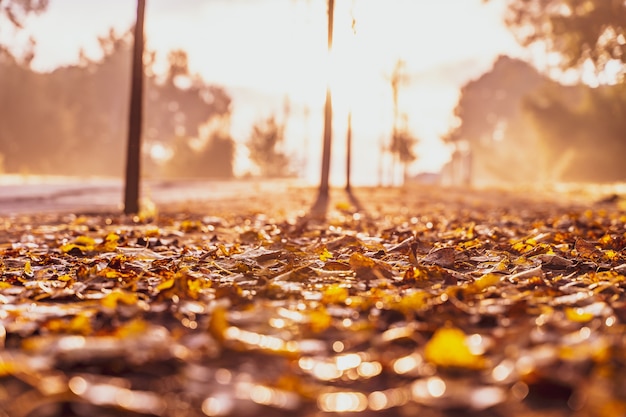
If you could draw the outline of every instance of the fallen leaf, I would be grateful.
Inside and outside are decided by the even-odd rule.
[[[440,367],[447,367],[471,369],[483,369],[486,365],[486,361],[482,356],[472,353],[467,343],[467,337],[463,331],[457,328],[449,327],[445,327],[437,330],[433,335],[424,348],[424,355],[426,360]]]

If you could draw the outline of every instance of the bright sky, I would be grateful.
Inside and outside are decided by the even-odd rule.
[[[188,52],[191,70],[202,75],[205,80],[225,86],[234,97],[232,134],[239,143],[244,143],[254,122],[274,112],[281,114],[285,97],[291,102],[291,112],[287,130],[289,151],[302,162],[308,180],[315,182],[319,179],[319,157],[321,153],[322,115],[327,74],[331,74],[335,115],[333,159],[331,180],[338,185],[344,182],[345,135],[348,110],[352,109],[355,147],[354,184],[376,184],[379,178],[381,141],[388,139],[392,121],[392,95],[388,78],[397,59],[405,60],[408,79],[400,91],[400,108],[407,116],[410,129],[420,140],[417,150],[420,159],[410,168],[412,173],[437,170],[448,160],[448,151],[438,138],[449,128],[460,85],[488,69],[497,55],[503,53],[519,55],[519,49],[501,21],[502,1],[491,1],[486,5],[480,0],[336,0],[334,52],[329,61],[326,51],[326,0],[147,0],[146,27],[148,47],[157,50],[163,59],[169,49],[182,48]],[[79,0],[50,0],[49,11],[31,19],[23,38],[31,32],[38,41],[34,68],[44,71],[76,61],[80,46],[92,55],[98,50],[97,35],[105,34],[111,26],[122,32],[133,24],[136,3],[128,0],[91,1]],[[245,146],[240,146],[239,171],[246,171]]]

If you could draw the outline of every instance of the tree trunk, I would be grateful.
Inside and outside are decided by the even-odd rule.
[[[350,192],[351,188],[351,173],[352,151],[352,114],[351,110],[348,114],[347,129],[346,142],[347,140],[346,147],[346,191]]]
[[[329,179],[332,141],[332,97],[329,79],[327,82],[324,118],[323,148],[322,157],[321,176],[318,197],[313,210],[321,211],[327,205],[329,196]],[[328,0],[328,51],[330,52],[332,48],[333,34],[334,6],[334,0]]]
[[[141,143],[142,114],[144,73],[143,62],[144,38],[143,28],[144,24],[145,0],[138,0],[137,5],[137,12],[136,23],[134,31],[134,44],[132,62],[131,95],[130,101],[129,122],[127,149],[127,156],[124,199],[124,214],[135,214],[139,212],[139,189],[140,175]]]
[[[321,176],[319,190],[319,198],[328,198],[329,190],[329,181],[332,140],[332,98],[330,86],[327,85],[324,117],[323,149],[322,157]]]

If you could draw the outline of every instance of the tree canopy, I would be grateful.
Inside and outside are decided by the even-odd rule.
[[[626,149],[623,135],[626,125],[621,115],[626,114],[626,84],[591,88],[585,85],[565,86],[541,74],[528,63],[507,57],[499,57],[491,71],[464,85],[455,113],[459,123],[443,139],[457,148],[448,174],[453,183],[471,182],[477,185],[505,182],[528,183],[563,181],[568,182],[610,182],[623,180],[626,170],[620,160]]]
[[[581,0],[508,0],[506,22],[522,45],[527,46],[539,43],[545,44],[550,52],[560,53],[562,59],[560,63],[563,68],[578,68],[587,62],[592,62],[597,71],[602,71],[611,63],[621,63],[621,77],[623,82],[626,59],[626,3],[622,0],[603,0],[599,1]]]
[[[5,1],[0,1],[0,16],[6,17],[10,23],[16,27],[21,28],[23,25],[24,20],[29,13],[39,13],[43,11],[48,7],[49,0],[7,0]]]
[[[49,0],[0,0],[0,26],[5,30],[7,26],[10,28],[19,30],[23,28],[24,21],[28,15],[41,13],[47,9]],[[4,55],[9,56],[14,60],[25,66],[29,66],[34,57],[35,41],[31,36],[27,44],[23,45],[22,50],[20,54],[16,54],[10,50],[0,39],[0,58]]]

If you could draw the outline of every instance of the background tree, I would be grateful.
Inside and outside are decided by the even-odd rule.
[[[172,149],[174,157],[165,164],[165,171],[168,177],[177,178],[205,178],[228,179],[232,178],[235,150],[235,146],[234,141],[226,131],[222,130],[217,130],[210,133],[209,136],[199,141],[192,141],[184,137],[179,137],[175,139]],[[215,155],[219,155],[218,159]]]
[[[626,55],[626,3],[621,0],[603,0],[599,1],[579,0],[508,0],[506,23],[523,46],[542,45],[547,52],[556,53],[560,58],[559,65],[561,69],[577,69],[581,75],[586,67],[591,64],[600,83],[610,82],[612,77],[620,83],[625,83]],[[608,111],[613,117],[609,120],[601,117],[591,107],[574,109],[569,105],[564,105],[553,95],[543,102],[543,111],[547,113],[568,114],[568,120],[587,129],[592,126],[591,136],[607,144],[606,147],[596,147],[594,154],[602,150],[602,157],[596,161],[602,169],[597,170],[605,173],[612,157],[608,150],[614,146],[609,144],[616,128],[621,129],[622,143],[624,128],[618,121],[626,118],[626,107],[623,95],[615,88],[608,87],[602,90],[613,90],[612,94],[586,91],[587,103],[593,101],[595,105]],[[531,103],[528,107],[536,120],[555,131],[560,129],[540,114],[539,108]],[[573,140],[578,140],[580,146],[580,136],[572,136]],[[606,108],[609,101],[610,110]],[[615,111],[621,112],[618,116]]]
[[[48,7],[48,0],[0,0],[0,25],[10,25],[19,30],[23,28],[23,20],[30,14],[43,12]],[[34,40],[30,37],[28,46],[21,57],[14,57],[6,46],[0,43],[0,65],[3,65],[9,73],[19,71],[19,65],[28,67],[34,57]],[[12,102],[8,99],[12,94],[4,92],[0,88],[0,108],[6,109],[8,104]],[[6,159],[0,149],[0,174],[5,170],[5,161]],[[11,133],[0,127],[0,139],[3,135],[11,136]],[[1,120],[5,117],[0,116],[0,126],[2,126],[6,120]],[[2,75],[0,72],[0,79],[2,79]]]
[[[623,135],[626,130],[626,120],[622,115],[626,114],[626,84],[622,84],[592,88],[582,85],[569,87],[553,84],[545,87],[526,97],[523,104],[525,112],[536,129],[536,133],[541,138],[546,159],[551,162],[550,172],[552,180],[583,182],[612,182],[623,181],[626,177],[626,167],[621,160],[626,153],[626,142]]]
[[[395,64],[390,77],[389,80],[392,91],[393,109],[393,122],[392,133],[395,133],[400,127],[401,118],[399,104],[399,96],[400,88],[408,83],[409,79],[406,73],[406,62],[400,59],[398,59]]]
[[[127,92],[130,82],[132,35],[131,31],[120,34],[110,31],[99,39],[103,57],[95,61],[85,57],[78,64],[59,68],[50,73],[36,73],[23,65],[9,54],[0,55],[0,106],[3,110],[0,126],[0,152],[4,161],[3,168],[5,172],[62,175],[94,175],[119,177],[124,170],[124,160],[129,104],[126,95],[111,86],[125,86]],[[229,119],[231,110],[231,98],[222,87],[205,83],[200,77],[189,75],[184,83],[168,83],[166,74],[159,78],[150,67],[151,60],[146,62],[144,136],[142,156],[142,175],[152,176],[167,175],[185,176],[185,172],[176,172],[173,166],[183,169],[185,165],[176,161],[184,155],[171,154],[179,141],[198,143],[203,146],[186,146],[191,152],[202,152],[213,134],[200,128],[208,123],[218,124]],[[220,165],[219,171],[204,168],[203,172],[233,175],[231,170],[227,170],[219,163],[232,160],[231,146],[217,147],[215,153],[205,154],[204,165]],[[171,155],[167,162],[151,158],[151,150],[157,146]],[[224,128],[220,133],[221,137],[231,138]]]
[[[147,83],[146,114],[146,124],[148,128],[145,136],[146,144],[150,146],[156,144],[167,146],[176,138],[182,137],[189,138],[203,138],[199,128],[212,117],[230,117],[231,99],[222,87],[207,84],[199,77],[193,75],[189,72],[187,54],[184,50],[173,50],[168,53],[168,67],[163,81],[156,76],[148,78]]]
[[[28,15],[41,13],[46,10],[49,2],[48,0],[0,0],[0,26],[5,25],[10,25],[14,30],[19,30],[23,28],[23,24]],[[14,56],[6,46],[0,43],[0,56],[5,55],[11,55],[20,64],[28,67],[34,58],[35,41],[32,37],[28,39],[28,44],[22,47],[23,50],[20,56]]]
[[[410,132],[408,128],[408,116],[401,112],[399,101],[399,95],[401,88],[409,82],[409,77],[406,73],[406,65],[405,61],[398,59],[395,64],[389,80],[392,91],[393,109],[393,123],[391,136],[387,151],[391,154],[393,162],[391,166],[391,173],[390,177],[393,179],[398,165],[402,165],[403,178],[403,182],[407,179],[408,173],[408,165],[417,159],[413,146],[419,141]]]
[[[0,3],[0,15],[6,16],[13,25],[17,27],[22,28],[24,20],[29,13],[38,13],[43,11],[48,7],[49,0],[5,0]]]
[[[579,0],[508,0],[506,22],[521,43],[526,46],[538,43],[546,45],[547,49],[560,55],[562,68],[580,68],[587,62],[591,62],[599,73],[613,62],[622,63],[621,79],[624,80],[624,64],[626,64],[626,3],[621,0],[603,0],[599,1]]]
[[[583,85],[564,86],[542,74],[528,63],[507,57],[499,57],[491,71],[464,85],[455,113],[460,123],[443,138],[457,148],[447,172],[453,183],[466,185],[466,176],[471,174],[472,184],[544,183],[549,185],[555,182],[586,182],[619,181],[626,177],[626,169],[619,159],[626,151],[622,133],[626,128],[625,118],[619,116],[626,108],[626,84],[593,88]],[[462,152],[464,145],[471,153],[471,161]],[[466,172],[469,164],[472,172]]]
[[[393,132],[391,143],[390,150],[394,157],[400,163],[402,167],[403,183],[407,181],[408,177],[408,166],[417,159],[417,155],[414,150],[414,146],[418,143],[418,139],[412,135],[408,128],[407,123],[406,123]]]
[[[285,128],[284,124],[277,122],[276,117],[272,115],[254,125],[247,144],[250,154],[250,159],[259,169],[261,177],[271,178],[284,177],[291,174],[289,167],[290,158],[282,150],[282,146],[284,142],[284,134]]]
[[[454,151],[449,171],[453,183],[465,185],[478,184],[495,179],[506,182],[535,181],[542,179],[542,162],[539,157],[545,153],[539,151],[535,127],[526,118],[524,103],[525,98],[551,81],[526,62],[500,55],[490,71],[463,86],[458,103],[453,111],[459,123],[444,136],[444,141],[454,146]]]

